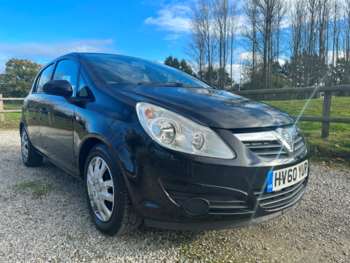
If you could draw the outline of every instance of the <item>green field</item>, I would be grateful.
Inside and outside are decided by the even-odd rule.
[[[313,156],[327,158],[338,158],[349,159],[350,155],[350,124],[331,124],[330,133],[330,137],[326,140],[321,139],[321,123],[313,122],[301,122],[299,125],[307,137]],[[322,110],[322,99],[313,99],[308,102],[305,100],[277,101],[267,101],[266,103],[281,109],[293,115],[299,115],[304,108],[304,115],[310,115],[321,116]],[[331,112],[331,116],[346,117],[350,117],[350,97],[333,97]],[[7,113],[5,116],[5,122],[0,122],[0,129],[17,129],[20,117],[20,113]],[[21,107],[17,104],[5,104],[5,109],[16,109]]]
[[[330,157],[335,158],[341,158],[349,160],[350,154],[350,124],[343,124],[335,123],[330,125],[330,137],[326,140],[321,139],[321,123],[313,122],[300,122],[299,125],[303,131],[308,140],[313,156],[326,158]],[[314,99],[309,101],[303,100],[279,101],[273,101],[265,102],[271,105],[283,110],[297,117],[304,110],[304,115],[322,116],[322,109],[323,99]],[[332,99],[331,116],[338,117],[350,117],[350,97],[333,97]]]
[[[21,114],[19,113],[9,113],[3,114],[4,116],[4,122],[2,121],[2,117],[0,112],[0,129],[17,129],[18,127]],[[7,110],[14,110],[21,109],[22,104],[19,102],[12,102],[14,103],[5,102],[4,105],[4,109]]]

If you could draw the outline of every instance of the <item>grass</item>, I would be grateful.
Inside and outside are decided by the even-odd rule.
[[[327,140],[321,139],[321,123],[313,122],[300,122],[300,126],[308,140],[310,147],[313,156],[322,159],[333,158],[349,159],[350,153],[350,124],[341,124],[335,123],[330,125],[330,135]],[[297,115],[301,112],[305,105],[307,105],[304,112],[304,115],[309,115],[322,116],[322,111],[323,99],[314,99],[309,101],[309,103],[305,100],[275,101],[265,101],[265,103],[269,104],[289,113],[293,115]],[[350,97],[333,97],[332,99],[331,116],[350,117]],[[19,113],[5,113],[5,122],[0,122],[0,129],[17,129],[18,127],[21,114]],[[13,104],[5,103],[5,109],[17,109],[21,107],[21,105],[17,103],[11,103]]]
[[[1,112],[0,114],[0,129],[17,129],[19,126],[19,122],[21,117],[21,113],[7,113],[3,114],[4,121],[1,121],[2,119]],[[12,102],[14,103],[9,102],[5,102],[4,105],[4,110],[12,110],[21,109],[22,105],[22,103],[20,102]]]
[[[19,183],[15,185],[15,190],[19,192],[31,192],[33,198],[37,199],[41,198],[45,196],[52,190],[52,186],[49,184],[45,183],[41,181],[35,180],[37,181],[27,181]]]
[[[21,117],[21,113],[5,113],[4,116],[4,122],[2,121],[0,121],[0,129],[6,129],[4,130],[13,129],[18,129],[19,125],[19,122]],[[1,120],[1,115],[0,118]]]
[[[299,126],[304,133],[308,141],[312,155],[321,159],[334,158],[348,159],[350,156],[350,124],[330,123],[330,135],[328,139],[321,139],[321,123],[313,122],[300,122]],[[265,101],[266,103],[276,107],[293,115],[299,115],[306,105],[304,115],[309,115],[322,116],[322,111],[323,99],[314,99],[309,101],[309,103],[305,100],[275,101]],[[350,97],[332,97],[331,116],[344,117],[350,117]]]

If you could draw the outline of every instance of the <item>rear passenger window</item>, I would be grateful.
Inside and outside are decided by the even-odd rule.
[[[40,93],[44,92],[43,91],[43,86],[48,82],[51,80],[52,73],[54,68],[54,64],[51,65],[47,67],[47,68],[43,70],[37,81],[36,88],[35,87],[35,92]]]
[[[78,72],[79,68],[77,63],[71,60],[61,60],[63,61],[59,61],[54,74],[54,80],[67,80],[72,86],[73,90],[75,90],[77,85],[78,77]]]

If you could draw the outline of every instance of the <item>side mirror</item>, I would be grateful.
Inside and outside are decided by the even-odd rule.
[[[64,80],[54,80],[47,82],[43,87],[44,94],[45,93],[51,95],[61,96],[67,98],[71,97],[73,93],[73,89],[71,85],[68,81]]]

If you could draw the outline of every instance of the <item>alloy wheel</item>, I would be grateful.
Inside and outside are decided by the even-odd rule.
[[[111,217],[113,212],[114,206],[114,196],[115,192],[113,180],[110,169],[107,164],[105,160],[100,156],[96,156],[90,160],[87,171],[87,184],[88,194],[90,201],[91,207],[97,218],[103,222],[107,222]]]

